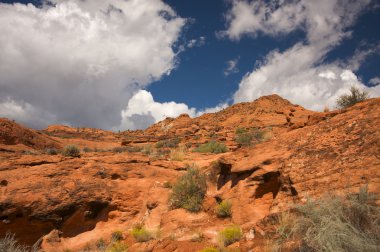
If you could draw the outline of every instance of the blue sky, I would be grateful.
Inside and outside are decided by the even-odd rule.
[[[206,112],[213,112],[237,102],[252,101],[260,96],[276,93],[309,109],[320,110],[327,106],[333,109],[337,97],[346,92],[353,85],[365,89],[374,97],[380,96],[380,34],[377,27],[380,22],[380,2],[375,0],[267,1],[227,0],[202,1],[156,0],[94,0],[90,1],[68,0],[53,0],[47,5],[40,1],[0,1],[0,88],[0,116],[11,118],[34,128],[43,128],[56,123],[118,130],[144,128],[169,116],[174,117],[182,113],[198,116]]]
[[[156,100],[162,102],[172,100],[185,103],[191,106],[200,109],[214,106],[219,103],[230,102],[233,94],[238,88],[239,83],[245,74],[252,71],[257,60],[261,60],[271,51],[277,47],[282,52],[297,42],[305,38],[305,33],[301,30],[279,38],[274,38],[264,35],[260,35],[256,38],[245,37],[238,41],[217,38],[214,33],[226,29],[224,15],[229,7],[229,3],[223,0],[205,1],[200,0],[186,1],[167,0],[166,2],[182,17],[194,19],[194,23],[189,24],[183,35],[183,39],[188,40],[204,36],[206,40],[205,45],[185,51],[180,57],[180,65],[172,74],[153,84],[147,89],[152,92]],[[357,48],[360,48],[362,44],[367,43],[370,47],[379,43],[380,39],[380,33],[376,24],[380,24],[380,8],[366,11],[352,27],[353,33],[351,38],[345,40],[328,54],[324,62],[328,62],[351,57]],[[369,56],[356,73],[367,86],[370,79],[380,75],[380,58],[378,53]],[[225,77],[224,73],[228,60],[239,59],[237,67],[239,71]]]

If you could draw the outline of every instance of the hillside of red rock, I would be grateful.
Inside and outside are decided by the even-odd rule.
[[[8,146],[23,145],[35,149],[40,150],[48,148],[60,148],[62,147],[60,142],[53,139],[40,132],[30,129],[24,127],[16,123],[5,118],[0,118],[0,148]]]
[[[218,232],[231,224],[239,225],[244,233],[243,238],[230,246],[241,251],[264,251],[263,238],[267,232],[262,223],[266,217],[288,209],[292,204],[305,202],[309,198],[319,198],[327,193],[344,194],[355,192],[365,184],[380,204],[380,99],[371,99],[347,109],[323,113],[310,111],[289,102],[276,95],[261,98],[253,102],[237,104],[216,113],[193,118],[183,115],[176,118],[168,118],[144,130],[115,133],[100,130],[83,128],[78,129],[62,126],[52,126],[43,131],[30,130],[5,119],[1,119],[0,130],[0,236],[4,236],[6,232],[13,232],[22,243],[32,244],[42,237],[42,248],[46,251],[97,251],[97,245],[101,239],[107,244],[115,231],[122,231],[122,243],[128,244],[128,251],[195,251],[218,245]],[[207,190],[201,211],[194,213],[181,208],[173,209],[167,205],[172,185],[185,173],[187,165],[196,165],[207,177]],[[246,147],[236,140],[239,129],[252,129],[263,133],[262,140]],[[77,144],[82,150],[80,157],[68,157],[61,155],[49,155],[43,150],[53,147],[59,149],[68,144]],[[193,152],[198,146],[209,141],[223,143],[228,147],[227,152],[218,154]],[[137,224],[142,225],[153,234],[153,239],[147,242],[138,242],[132,236],[130,230]],[[232,204],[232,214],[230,218],[218,218],[215,213],[216,205],[222,200],[229,200]],[[35,149],[33,153],[8,152],[15,146]]]

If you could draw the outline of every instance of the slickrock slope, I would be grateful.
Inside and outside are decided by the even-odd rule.
[[[16,123],[5,118],[0,118],[0,148],[5,150],[10,149],[7,147],[13,148],[10,146],[21,145],[32,148],[41,150],[48,148],[61,148],[61,143],[45,135],[40,132],[30,129],[24,128],[26,127],[21,126]]]
[[[196,251],[217,244],[217,232],[233,223],[242,226],[245,238],[232,245],[243,251],[261,251],[266,230],[262,220],[268,216],[285,210],[293,203],[302,203],[309,197],[320,197],[327,193],[343,194],[355,191],[363,185],[368,185],[369,191],[375,193],[380,204],[380,99],[371,99],[345,110],[322,113],[310,111],[289,102],[276,95],[261,98],[251,103],[237,104],[215,114],[208,114],[193,119],[185,115],[173,119],[169,118],[143,131],[127,131],[119,134],[88,130],[78,131],[59,126],[49,127],[46,134],[32,133],[63,145],[74,142],[82,147],[86,146],[102,148],[102,151],[82,152],[79,158],[64,157],[60,155],[48,155],[42,152],[32,154],[0,150],[0,236],[11,230],[23,243],[32,244],[43,236],[42,248],[46,251],[81,250],[85,248],[95,252],[97,243],[101,238],[108,242],[113,231],[120,230],[130,251]],[[168,209],[168,198],[171,191],[170,186],[185,172],[187,164],[195,163],[208,178],[208,187],[202,210],[198,213],[191,213],[183,209]],[[241,147],[234,141],[237,127],[262,129],[271,133],[270,139],[250,147]],[[224,143],[230,148],[226,154],[204,154],[191,151],[196,145],[213,139]],[[161,140],[169,140],[179,138],[179,143],[191,149],[175,162],[170,154],[173,148],[157,148],[152,145]],[[129,233],[136,223],[141,223],[157,235],[152,241],[141,243],[136,242]],[[232,217],[225,219],[216,218],[215,207],[222,198],[232,201]],[[118,145],[123,152],[109,150]],[[69,138],[61,137],[69,133],[74,135]],[[19,139],[7,144],[22,143]],[[1,125],[0,132],[6,132]],[[43,150],[35,144],[36,150]],[[4,140],[0,134],[0,142]]]

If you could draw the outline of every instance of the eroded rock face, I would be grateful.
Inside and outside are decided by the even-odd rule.
[[[77,251],[89,246],[95,246],[100,237],[108,241],[114,231],[121,230],[131,251],[195,251],[218,244],[218,231],[233,223],[243,227],[245,238],[232,245],[244,251],[262,248],[265,231],[259,223],[265,218],[288,208],[290,204],[303,202],[307,197],[320,197],[326,193],[344,194],[355,191],[364,184],[379,197],[380,187],[380,99],[372,99],[345,110],[321,113],[306,110],[275,95],[261,98],[254,102],[237,104],[218,113],[205,115],[193,119],[185,115],[172,119],[166,119],[144,131],[124,132],[117,134],[99,131],[100,137],[96,136],[97,132],[89,129],[76,130],[59,126],[48,127],[49,136],[15,125],[9,128],[10,122],[4,119],[0,131],[8,133],[0,135],[0,236],[11,230],[23,243],[32,244],[44,235],[42,246],[45,251],[69,249]],[[171,191],[170,187],[185,171],[187,164],[196,164],[207,176],[208,188],[202,212],[192,213],[182,209],[169,209],[167,202]],[[139,147],[176,137],[180,138],[179,145],[191,148],[215,138],[230,147],[230,151],[223,154],[205,154],[188,151],[182,159],[174,161],[170,156],[170,147],[140,152]],[[236,127],[270,128],[272,138],[250,147],[241,148],[234,142]],[[71,143],[103,149],[99,151],[82,152],[81,157],[74,158],[45,154],[40,150],[52,143],[62,146]],[[161,238],[138,244],[130,235],[130,231],[136,223],[141,223],[153,233],[159,232]],[[232,202],[232,217],[223,219],[217,218],[215,211],[217,203],[226,198]],[[130,150],[119,153],[111,148],[123,145]],[[23,139],[28,135],[36,136],[34,145]],[[37,153],[23,153],[16,150],[35,150]]]
[[[24,127],[19,125],[13,121],[11,121],[5,118],[0,118],[0,144],[5,145],[14,145],[21,144],[25,146],[40,150],[48,148],[62,148],[61,143],[38,131],[30,129]],[[7,150],[7,147],[2,149]]]

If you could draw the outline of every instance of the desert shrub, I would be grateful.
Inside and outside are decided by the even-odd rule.
[[[131,232],[131,233],[135,240],[139,242],[145,242],[150,240],[153,239],[151,232],[149,232],[146,228],[139,226],[135,226]]]
[[[46,148],[46,153],[49,155],[57,155],[58,154],[58,150],[54,148],[48,148],[47,150]]]
[[[85,147],[81,150],[84,150],[82,151],[86,153],[94,151],[92,149],[86,146],[87,147]]]
[[[206,153],[223,153],[228,151],[227,147],[222,143],[213,140],[201,145],[195,149],[194,150],[195,152]]]
[[[242,238],[243,234],[242,230],[239,226],[235,225],[233,226],[227,227],[219,232],[219,241],[223,244],[221,245],[227,246],[233,243],[238,241]]]
[[[242,146],[249,146],[253,144],[255,141],[255,143],[259,143],[263,141],[264,140],[265,132],[265,131],[257,129],[253,129],[249,130],[250,131],[243,129],[245,130],[236,130],[237,133],[236,134],[235,142]]]
[[[122,146],[117,146],[119,147],[114,147],[112,150],[112,152],[117,153],[121,153],[127,151],[127,149],[126,148]]]
[[[105,251],[107,247],[107,244],[103,238],[100,238],[96,243],[96,245],[97,249],[101,251]]]
[[[230,217],[232,213],[231,211],[232,203],[228,200],[224,200],[218,204],[216,208],[216,213],[219,218],[223,218]]]
[[[111,236],[112,241],[119,241],[123,239],[123,233],[120,231],[114,231]]]
[[[155,145],[156,148],[160,148],[164,147],[165,143],[165,141],[163,140],[159,140],[161,141],[158,141]]]
[[[153,151],[153,146],[151,144],[148,144],[144,145],[141,151],[143,154],[148,155],[152,154],[154,150]]]
[[[184,160],[186,155],[185,153],[185,149],[183,148],[178,148],[176,149],[172,149],[170,152],[170,159],[174,161],[182,161]]]
[[[236,129],[235,134],[242,134],[247,132],[248,131],[244,128],[240,127]]]
[[[80,152],[79,148],[75,145],[67,145],[67,147],[66,145],[62,151],[62,155],[65,156],[78,157],[80,156]]]
[[[171,148],[176,148],[180,142],[181,140],[181,139],[177,137],[175,138],[164,140],[158,141],[156,144],[156,148],[164,148],[162,147]]]
[[[120,242],[116,242],[114,243],[110,246],[108,247],[110,248],[107,248],[106,252],[126,252],[128,248],[129,247],[125,244]]]
[[[39,241],[34,245],[31,247],[21,246],[15,238],[14,234],[11,234],[7,233],[4,238],[0,238],[0,251],[3,252],[37,252],[38,250],[38,245]]]
[[[380,207],[376,205],[373,195],[369,194],[366,188],[361,188],[359,193],[350,195],[344,198],[333,196],[316,200],[309,200],[303,205],[299,205],[295,207],[295,213],[292,214],[292,220],[286,223],[290,223],[290,227],[281,227],[284,231],[282,237],[292,239],[299,241],[299,247],[301,251],[359,251],[374,252],[380,250]]]
[[[181,177],[178,180],[172,187],[172,192],[169,198],[169,204],[171,208],[183,208],[189,211],[193,212],[197,212],[201,209],[204,197],[206,193],[207,187],[205,176],[195,167],[188,167],[187,172]]]
[[[353,85],[350,89],[350,92],[351,93],[340,96],[337,100],[337,107],[340,108],[346,108],[354,105],[359,102],[363,101],[369,98],[369,96],[368,92],[364,91],[362,91],[358,88],[354,86]]]

